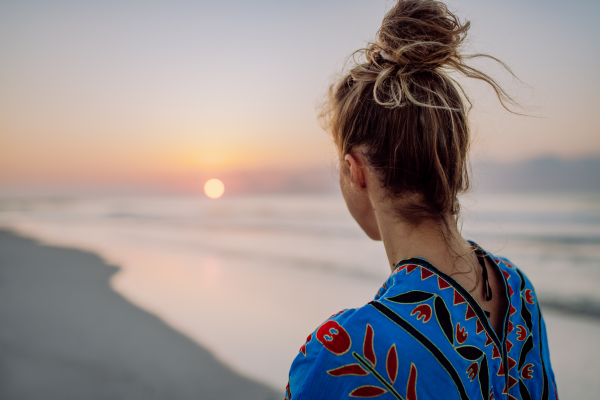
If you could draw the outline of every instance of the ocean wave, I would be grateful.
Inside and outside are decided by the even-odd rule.
[[[557,298],[553,298],[549,296],[543,296],[539,299],[542,310],[547,309],[571,315],[577,315],[600,320],[600,302],[593,299],[584,299],[572,300]]]

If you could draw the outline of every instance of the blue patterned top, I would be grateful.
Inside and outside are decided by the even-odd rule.
[[[556,385],[550,361],[545,325],[533,287],[524,274],[504,258],[488,257],[502,272],[508,306],[501,338],[492,328],[483,310],[466,289],[423,259],[417,258],[401,261],[381,288],[373,301],[360,308],[345,310],[333,315],[308,336],[291,367],[286,394],[286,400],[369,398],[415,400],[442,399],[524,399],[557,399]]]

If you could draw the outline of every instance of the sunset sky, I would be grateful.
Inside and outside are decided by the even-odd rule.
[[[333,151],[329,140],[316,121],[316,106],[332,77],[341,69],[347,56],[373,38],[384,14],[394,2],[381,0],[229,1],[45,1],[0,1],[0,185],[15,187],[90,183],[102,184],[136,182],[186,182],[197,177],[254,170],[298,171],[330,165]],[[487,89],[480,85],[470,85],[474,99],[475,157],[509,163],[545,156],[570,159],[600,155],[600,24],[600,2],[593,0],[536,0],[524,1],[452,0],[448,4],[460,17],[471,20],[469,51],[490,53],[506,62],[526,85],[516,85],[493,64],[479,64],[501,80],[534,117],[512,116],[499,108]]]

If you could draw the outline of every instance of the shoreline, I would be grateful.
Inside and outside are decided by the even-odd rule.
[[[582,302],[572,302],[553,300],[554,299],[540,298],[540,305],[543,311],[548,311],[571,316],[576,316],[598,322],[600,322],[600,307],[593,304]]]
[[[66,247],[47,245],[5,229],[0,229],[0,321],[0,348],[4,349],[0,367],[0,398],[31,399],[52,396],[68,399],[85,398],[96,399],[113,398],[144,399],[276,399],[283,396],[268,386],[240,375],[217,359],[211,352],[169,326],[156,316],[135,306],[110,287],[109,280],[120,268],[108,264],[96,254]]]
[[[271,386],[271,393],[276,393],[291,361],[297,352],[298,331],[305,335],[323,320],[322,314],[364,298],[371,298],[370,285],[357,284],[356,279],[331,275],[321,275],[318,283],[310,270],[277,269],[259,264],[220,264],[218,259],[205,254],[199,259],[196,253],[189,260],[181,249],[172,247],[167,251],[144,247],[121,249],[114,232],[109,241],[100,236],[98,245],[83,241],[79,247],[67,243],[78,243],[78,238],[55,231],[46,231],[41,234],[16,228],[8,232],[0,226],[0,239],[5,235],[16,237],[42,248],[81,254],[100,260],[102,270],[108,267],[109,273],[103,272],[101,288],[131,307],[149,316],[167,329],[206,352],[202,346],[210,348],[211,359],[222,365],[231,365],[251,382],[268,382]],[[595,344],[600,336],[600,324],[597,318],[543,304],[543,311],[548,331],[552,362],[561,398],[592,399],[600,388],[594,374],[600,369],[600,351]],[[315,303],[298,302],[306,294],[302,290],[310,283],[318,294],[335,288],[334,295]],[[0,240],[0,285],[3,284],[2,267],[6,259],[2,252],[6,245]],[[230,295],[214,305],[215,296],[221,296],[224,286]],[[6,303],[1,296],[4,288],[0,286],[0,318],[4,318],[1,307]],[[287,318],[283,324],[279,315],[299,315],[305,318]],[[0,398],[2,378],[6,376],[0,359]],[[2,341],[3,333],[0,325],[0,348],[6,347]],[[237,398],[230,396],[205,397],[200,398]],[[241,322],[245,328],[243,332],[238,331]],[[123,268],[111,267],[111,262]],[[138,398],[127,393],[126,398]],[[53,240],[55,234],[62,240]],[[254,289],[247,290],[249,282]],[[258,279],[268,276],[271,280]],[[282,299],[273,303],[272,298]],[[315,307],[316,303],[327,307]]]

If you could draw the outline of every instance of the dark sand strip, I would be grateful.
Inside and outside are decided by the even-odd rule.
[[[238,375],[220,362],[208,351],[168,326],[155,316],[136,307],[109,288],[108,280],[119,268],[105,264],[97,255],[77,250],[41,245],[32,240],[0,230],[0,400],[53,399],[69,400],[74,399],[196,399],[279,399],[284,396],[263,385]]]

